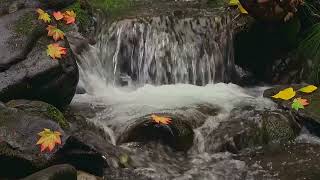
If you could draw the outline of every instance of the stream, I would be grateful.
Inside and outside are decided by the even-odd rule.
[[[97,43],[90,47],[89,51],[79,55],[80,85],[85,89],[87,93],[76,95],[72,103],[76,104],[87,103],[94,107],[100,107],[95,116],[86,119],[102,128],[108,136],[111,143],[126,150],[130,158],[130,165],[123,164],[126,168],[118,170],[116,165],[106,173],[106,179],[166,179],[185,180],[190,179],[207,180],[224,179],[228,180],[239,179],[278,179],[280,175],[271,170],[273,165],[277,167],[277,160],[272,157],[248,157],[251,151],[260,151],[265,142],[259,134],[265,118],[279,117],[285,122],[291,122],[290,116],[278,110],[274,103],[263,97],[263,91],[269,87],[244,88],[232,83],[237,74],[234,63],[233,40],[233,30],[229,25],[232,19],[229,13],[211,14],[207,16],[185,17],[166,16],[133,18],[119,20],[108,26],[103,27],[99,34]],[[183,150],[175,150],[173,142],[169,139],[176,139],[177,133],[171,131],[169,126],[153,125],[141,125],[147,129],[152,126],[152,135],[148,136],[149,131],[144,132],[140,126],[151,114],[155,114],[173,117],[173,121],[181,122],[193,130],[192,143],[185,145],[182,141]],[[295,141],[302,144],[311,139],[313,144],[319,144],[318,140],[305,132],[298,137]],[[278,136],[285,139],[285,134]],[[156,141],[152,138],[156,134]],[[144,141],[149,138],[153,141]],[[288,164],[291,159],[287,157]],[[285,179],[290,179],[288,174]]]

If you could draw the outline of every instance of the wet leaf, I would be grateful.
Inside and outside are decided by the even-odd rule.
[[[36,10],[39,16],[38,19],[41,20],[42,20],[46,23],[50,23],[51,21],[50,15],[41,9],[39,8]]]
[[[317,87],[313,85],[309,85],[305,87],[304,87],[298,90],[305,93],[311,93],[315,91],[316,89],[317,91]]]
[[[293,110],[294,109],[297,110],[301,109],[305,109],[303,108],[310,103],[307,102],[307,99],[298,98],[294,99],[294,100],[291,106]]]
[[[70,24],[75,23],[75,21],[76,15],[74,11],[66,11],[63,15],[64,17],[64,21],[67,23],[65,24]]]
[[[60,20],[64,18],[63,13],[62,13],[59,11],[55,12],[53,12],[53,15],[55,19],[59,21]]]
[[[48,31],[48,36],[52,36],[55,41],[59,40],[60,39],[64,39],[64,32],[57,28],[56,26],[48,25],[47,29]]]
[[[172,119],[168,117],[164,117],[155,115],[151,115],[152,119],[152,121],[153,121],[159,124],[163,124],[167,125],[171,123]]]
[[[60,46],[59,44],[55,43],[56,44],[52,44],[48,45],[47,54],[49,56],[53,58],[54,59],[60,58],[67,53],[67,49],[65,48]]]
[[[296,94],[297,93],[293,90],[294,89],[290,87],[290,88],[285,89],[276,94],[277,95],[271,96],[274,98],[278,99],[289,100],[295,96]]]
[[[41,145],[41,152],[45,151],[47,149],[51,152],[54,148],[56,144],[61,144],[61,137],[60,139],[61,133],[57,131],[54,131],[54,132],[49,129],[46,129],[45,127],[44,131],[43,131],[37,134],[41,137],[40,138],[37,143],[37,145]]]

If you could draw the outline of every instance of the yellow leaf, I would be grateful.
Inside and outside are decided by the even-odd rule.
[[[67,49],[63,47],[62,48],[59,44],[55,43],[56,44],[52,44],[48,45],[47,54],[49,56],[53,58],[53,59],[60,58],[67,53]]]
[[[295,96],[296,94],[297,93],[293,90],[294,89],[290,87],[290,88],[285,89],[276,94],[277,95],[271,96],[274,98],[278,99],[289,100]]]
[[[159,124],[163,124],[167,125],[170,124],[172,119],[168,117],[164,117],[155,115],[151,115],[153,121]]]
[[[309,85],[305,87],[304,87],[298,90],[305,93],[311,93],[315,91],[316,89],[317,91],[317,87],[313,85]]]
[[[45,127],[44,131],[43,131],[37,134],[41,137],[40,138],[37,143],[37,145],[41,145],[41,152],[42,152],[48,148],[49,151],[52,151],[54,148],[56,144],[61,144],[61,137],[60,139],[61,133],[57,131],[54,131],[54,132],[49,129],[46,129]]]
[[[229,6],[238,6],[236,5],[240,4],[239,0],[230,0],[229,2]]]
[[[42,20],[46,23],[50,23],[51,21],[50,15],[41,9],[39,8],[36,10],[39,15],[38,19],[41,20]]]
[[[248,14],[248,13],[239,2],[238,7],[239,9],[242,14]]]
[[[55,41],[59,40],[60,39],[64,39],[64,35],[63,31],[62,31],[55,26],[50,25],[49,24],[47,28],[48,32],[48,36],[52,36]]]

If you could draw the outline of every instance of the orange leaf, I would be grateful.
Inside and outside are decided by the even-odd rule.
[[[67,11],[62,15],[64,16],[64,20],[66,23],[67,24],[75,23],[75,21],[76,15],[74,11]]]
[[[159,124],[163,124],[167,125],[171,123],[172,119],[168,117],[163,117],[155,115],[151,115],[153,121]]]
[[[53,58],[53,59],[60,58],[61,58],[61,56],[66,54],[67,53],[67,49],[63,47],[62,48],[59,44],[55,43],[56,44],[52,44],[48,45],[47,54],[49,56]]]
[[[59,11],[55,12],[53,12],[53,16],[54,16],[56,20],[60,20],[64,18],[63,14]]]
[[[64,35],[63,31],[62,31],[55,26],[50,25],[49,24],[47,28],[48,32],[48,36],[52,36],[55,41],[59,40],[60,39],[64,39]]]
[[[47,148],[50,151],[52,151],[54,148],[56,144],[61,144],[61,137],[60,139],[61,133],[57,131],[54,131],[54,132],[49,129],[46,129],[45,127],[44,131],[43,131],[37,134],[40,136],[40,139],[38,140],[37,145],[41,145],[41,152],[45,151]]]
[[[35,11],[37,12],[39,16],[38,19],[41,20],[42,20],[46,23],[50,23],[51,21],[50,15],[41,9],[39,8]]]

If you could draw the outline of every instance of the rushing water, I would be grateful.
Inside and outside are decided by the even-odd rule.
[[[256,176],[262,171],[253,170],[243,161],[237,159],[234,154],[221,150],[222,143],[234,141],[232,134],[233,129],[219,129],[219,125],[231,121],[243,126],[243,120],[256,122],[260,120],[254,111],[271,111],[275,109],[274,103],[262,97],[262,93],[265,88],[245,88],[229,83],[232,79],[234,69],[232,40],[233,36],[229,15],[210,15],[210,16],[182,18],[168,16],[137,19],[128,19],[117,21],[100,33],[97,44],[90,47],[89,51],[78,56],[80,62],[81,84],[86,90],[86,94],[76,96],[73,103],[89,103],[93,106],[102,106],[104,110],[98,112],[96,117],[87,119],[104,129],[113,144],[120,146],[128,151],[131,159],[131,168],[113,171],[109,170],[106,177],[110,179],[174,179],[178,180],[195,179],[203,180],[226,179],[260,179]],[[132,126],[136,126],[140,118],[154,113],[161,114],[168,114],[179,117],[192,127],[194,133],[193,146],[186,152],[178,152],[157,142],[150,142],[146,144],[135,142],[121,143],[124,136],[128,136],[129,130]],[[273,179],[268,173],[262,172],[264,178]],[[251,110],[241,110],[246,107],[251,107]]]

